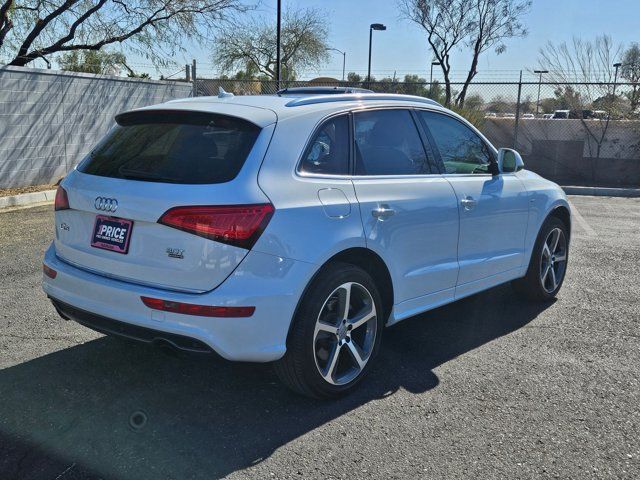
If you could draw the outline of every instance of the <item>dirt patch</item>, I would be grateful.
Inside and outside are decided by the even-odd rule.
[[[35,185],[31,186],[10,188],[4,189],[0,189],[0,197],[17,195],[20,194],[36,192],[49,190],[56,189],[56,184],[44,184],[42,185]]]

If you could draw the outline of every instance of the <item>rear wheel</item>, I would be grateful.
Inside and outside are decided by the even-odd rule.
[[[337,262],[329,265],[316,277],[306,292],[294,319],[285,356],[275,364],[275,370],[282,381],[296,392],[313,397],[334,397],[347,393],[366,375],[379,348],[383,326],[382,305],[377,287],[367,272],[353,265]]]
[[[547,301],[555,297],[559,291],[564,280],[568,261],[568,252],[569,244],[567,227],[561,220],[555,217],[549,217],[542,226],[535,244],[527,273],[524,277],[513,282],[514,288],[528,299],[535,301]]]

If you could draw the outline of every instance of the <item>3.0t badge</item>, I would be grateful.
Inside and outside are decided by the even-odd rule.
[[[183,249],[168,247],[166,250],[167,255],[172,258],[174,258],[183,259],[184,257],[184,249]]]

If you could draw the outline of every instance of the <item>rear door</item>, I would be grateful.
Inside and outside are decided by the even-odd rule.
[[[410,301],[428,295],[434,295],[431,299],[423,298],[414,305],[421,306],[446,302],[452,298],[458,271],[457,258],[458,222],[457,201],[451,185],[435,170],[425,149],[413,113],[408,109],[381,109],[353,112],[355,145],[355,173],[353,180],[360,205],[367,245],[382,256],[390,270],[393,278],[397,317],[403,317],[402,312],[411,312]]]
[[[445,176],[454,188],[459,203],[460,229],[458,248],[459,273],[457,295],[470,293],[504,281],[506,276],[515,272],[522,266],[524,259],[524,243],[528,219],[528,195],[522,183],[516,174],[492,175],[489,171],[489,162],[493,160],[494,152],[478,134],[458,119],[442,113],[420,110],[418,114],[424,124],[445,171]]]
[[[56,254],[72,265],[106,276],[156,287],[192,292],[212,290],[231,273],[248,252],[246,243],[231,241],[218,234],[228,225],[251,221],[250,215],[268,215],[268,200],[257,184],[257,172],[273,130],[273,124],[259,126],[248,121],[224,115],[197,112],[151,111],[126,113],[118,118],[118,124],[61,184],[68,194],[70,209],[56,212]],[[245,205],[257,206],[260,211],[237,208]],[[162,215],[177,207],[188,207],[181,210],[172,210],[171,218]],[[198,211],[195,206],[206,206]]]

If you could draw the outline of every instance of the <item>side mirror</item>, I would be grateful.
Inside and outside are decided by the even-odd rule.
[[[498,152],[498,168],[501,173],[513,173],[522,170],[524,167],[524,163],[519,153],[513,149],[507,148],[501,148]]]

